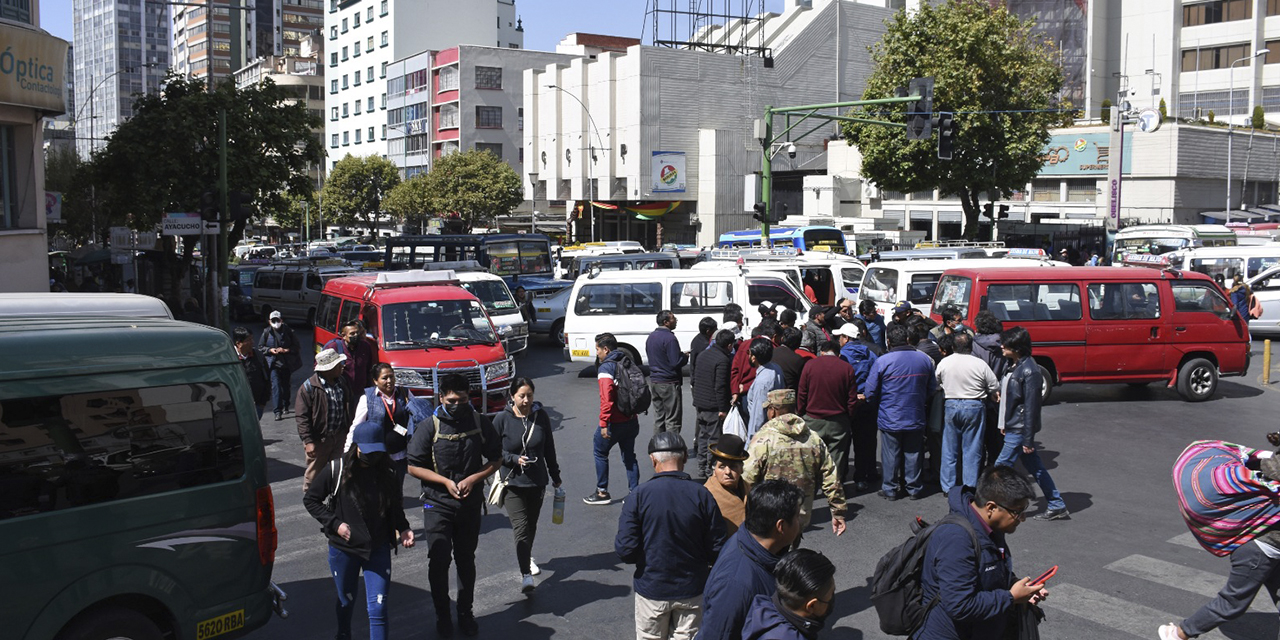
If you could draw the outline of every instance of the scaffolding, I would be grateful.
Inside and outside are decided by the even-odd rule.
[[[651,26],[651,45],[656,46],[762,58],[769,67],[772,60],[772,49],[765,46],[765,22],[771,15],[764,10],[765,0],[646,0],[645,26]]]

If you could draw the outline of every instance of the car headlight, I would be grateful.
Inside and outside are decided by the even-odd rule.
[[[427,380],[417,371],[410,369],[395,369],[396,382],[398,386],[402,386],[408,388],[425,388],[429,387]]]
[[[486,365],[486,378],[490,381],[497,380],[512,376],[512,362],[508,359],[497,363]]]

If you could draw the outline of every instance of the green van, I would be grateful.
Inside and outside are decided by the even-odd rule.
[[[2,637],[29,640],[136,640],[233,638],[265,624],[274,611],[283,616],[284,593],[270,581],[276,545],[274,509],[261,434],[248,384],[228,336],[217,329],[166,319],[93,315],[93,304],[79,317],[25,316],[7,313],[0,304],[0,467],[0,593],[5,594],[0,619]]]

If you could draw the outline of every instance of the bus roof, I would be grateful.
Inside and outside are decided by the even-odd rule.
[[[1116,236],[1142,236],[1152,234],[1176,234],[1199,235],[1235,235],[1235,231],[1225,225],[1205,224],[1184,225],[1168,224],[1153,224],[1151,225],[1140,225],[1127,227],[1118,231]]]
[[[1211,278],[1198,272],[1186,271],[1175,272],[1171,270],[1157,269],[1069,266],[1035,267],[1002,267],[994,268],[966,266],[946,269],[946,275],[957,275],[987,280],[1012,279],[1033,279],[1039,282],[1054,280],[1078,280],[1106,282],[1111,281],[1130,281],[1136,278],[1162,278],[1177,277],[1183,279],[1193,279],[1213,282]]]

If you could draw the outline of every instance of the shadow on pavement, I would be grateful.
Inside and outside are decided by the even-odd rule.
[[[1141,401],[1152,402],[1187,402],[1177,393],[1176,388],[1167,388],[1164,382],[1141,385],[1115,384],[1073,384],[1055,387],[1049,400],[1044,406],[1051,406],[1063,404],[1086,404]],[[1215,395],[1206,402],[1213,402],[1228,399],[1257,397],[1262,394],[1264,390],[1237,382],[1232,379],[1220,379]]]
[[[272,484],[282,481],[297,479],[299,480],[298,488],[301,493],[301,482],[305,469],[304,467],[279,460],[275,458],[269,458],[267,471],[268,475],[268,482]]]

